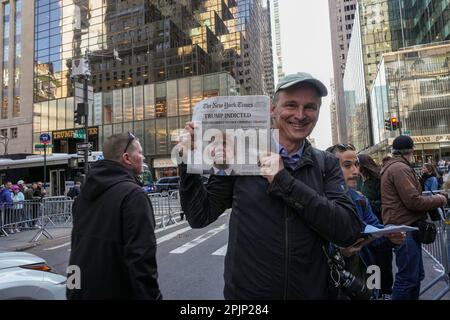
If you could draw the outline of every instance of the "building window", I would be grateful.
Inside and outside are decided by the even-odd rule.
[[[18,138],[18,129],[16,126],[15,128],[10,128],[11,138],[11,139],[15,139]]]
[[[8,130],[6,129],[0,129],[0,135],[4,137],[8,137]]]

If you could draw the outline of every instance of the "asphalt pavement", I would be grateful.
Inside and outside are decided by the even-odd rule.
[[[223,300],[223,281],[224,259],[227,248],[229,212],[223,215],[216,221],[207,227],[200,229],[191,229],[186,221],[179,221],[179,216],[175,217],[176,224],[171,224],[156,230],[156,235],[158,244],[157,255],[159,282],[165,300]],[[65,274],[70,253],[70,228],[48,229],[53,239],[48,239],[42,234],[37,242],[29,242],[40,230],[26,231],[0,238],[0,249],[11,251],[16,250],[24,250],[42,257],[60,274]],[[438,277],[442,272],[440,265],[432,258],[424,253],[425,279],[422,283],[422,289]],[[449,284],[442,278],[420,297],[423,299],[431,299],[439,294]],[[441,299],[450,301],[450,295],[448,291]]]

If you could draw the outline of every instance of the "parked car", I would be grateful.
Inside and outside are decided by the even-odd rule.
[[[155,184],[155,188],[156,188],[155,192],[159,193],[160,192],[166,192],[171,190],[175,190],[179,189],[180,178],[179,176],[176,176],[172,177],[165,177],[158,179],[158,180]]]
[[[147,185],[142,187],[143,191],[147,193],[151,193],[156,192],[156,187],[153,185]]]
[[[23,252],[12,252],[0,251],[0,300],[16,300],[20,299],[27,300],[62,300],[66,299],[66,277],[55,273],[52,268],[48,265],[44,259],[29,253]]]

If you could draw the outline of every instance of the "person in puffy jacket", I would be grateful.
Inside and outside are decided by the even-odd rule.
[[[181,203],[189,224],[195,228],[201,228],[213,223],[227,208],[232,208],[229,224],[229,236],[224,273],[224,299],[319,299],[336,298],[329,285],[330,271],[324,251],[330,242],[345,247],[352,245],[361,236],[362,224],[356,213],[354,204],[345,191],[345,182],[337,159],[331,154],[313,148],[307,139],[317,123],[322,97],[327,95],[327,89],[320,81],[305,73],[290,74],[279,81],[270,110],[275,128],[279,130],[279,139],[276,152],[260,158],[262,176],[225,176],[211,175],[206,186],[202,182],[200,175],[188,174],[186,164],[180,164],[181,178],[180,189]],[[184,132],[179,138],[180,155],[186,156],[188,149],[194,149],[194,123],[187,123]]]

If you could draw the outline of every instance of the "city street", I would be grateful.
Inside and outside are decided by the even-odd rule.
[[[225,213],[214,223],[204,229],[191,229],[186,221],[173,225],[169,225],[164,229],[158,228],[156,232],[158,247],[157,257],[159,277],[159,282],[164,299],[175,300],[180,300],[184,299],[195,300],[223,299],[223,266],[228,236],[228,226],[229,214]],[[65,274],[70,252],[70,236],[51,240],[42,245],[26,250],[43,258],[61,274]]]
[[[209,226],[202,229],[191,229],[186,221],[168,225],[164,228],[158,227],[156,232],[158,246],[157,257],[159,277],[159,283],[165,300],[222,300],[224,260],[228,238],[228,223],[231,211],[227,211],[215,222]],[[54,268],[57,273],[65,275],[70,253],[70,229],[56,231],[49,230],[57,239],[43,240],[39,245],[24,250],[43,258]],[[425,279],[422,283],[422,289],[438,277],[441,269],[431,257],[424,253]],[[425,300],[432,299],[445,287],[445,282],[442,280],[420,297]],[[450,293],[446,293],[441,300],[450,300]],[[155,219],[159,227],[160,224],[160,216]],[[177,215],[175,220],[180,220]],[[396,268],[394,262],[394,273]]]

